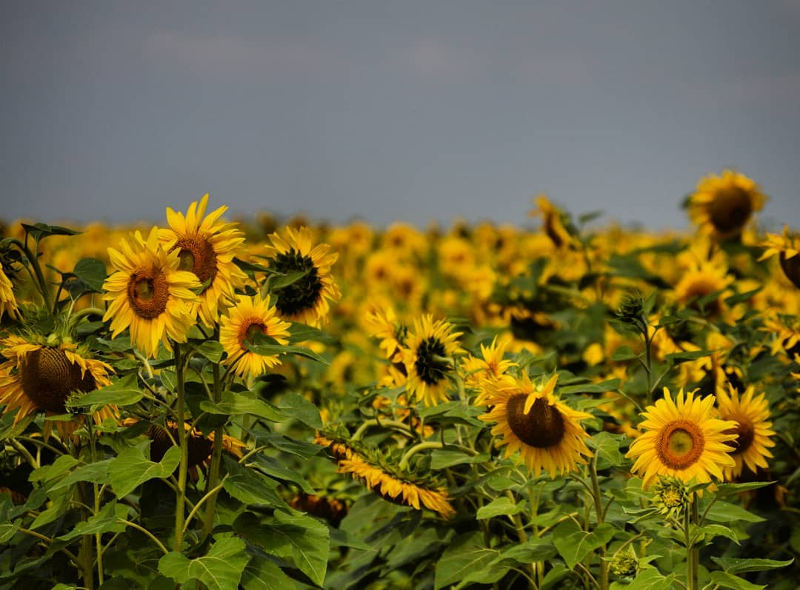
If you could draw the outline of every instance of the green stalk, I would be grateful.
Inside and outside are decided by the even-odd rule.
[[[411,457],[418,452],[427,449],[439,449],[443,447],[443,443],[436,441],[428,441],[419,443],[411,447],[402,457],[398,465],[399,469],[403,470],[407,468]]]
[[[590,475],[592,486],[592,495],[594,500],[597,524],[602,524],[604,520],[604,511],[602,505],[602,499],[597,472],[597,465],[598,455],[595,453],[590,463]],[[600,586],[601,590],[607,590],[609,585],[609,580],[608,569],[609,565],[606,560],[606,545],[600,547],[601,556],[600,563]]]
[[[174,352],[177,375],[177,424],[178,442],[181,453],[179,471],[177,482],[177,493],[175,515],[175,529],[174,550],[178,552],[182,551],[185,518],[186,486],[188,467],[188,440],[186,435],[184,414],[185,410],[184,387],[184,365],[179,343],[174,343]]]
[[[691,508],[686,508],[684,516],[684,542],[686,550],[687,574],[687,590],[698,590],[698,574],[699,550],[695,549],[693,540],[690,536],[691,524],[697,522],[698,518],[698,512],[697,499],[695,494],[693,494]]]
[[[224,424],[215,428],[214,433],[214,437],[209,475],[206,487],[207,490],[213,490],[217,485],[219,477],[223,446]],[[210,533],[213,528],[214,516],[217,498],[216,492],[209,498],[204,516],[203,523],[202,538],[206,538]],[[220,403],[222,394],[221,388],[220,369],[218,364],[214,364],[212,368],[213,374],[213,399],[215,404]]]
[[[101,585],[104,583],[103,558],[102,533],[95,533],[95,541],[97,548],[97,555],[96,559],[98,575],[98,584]],[[92,464],[96,462],[96,445],[94,425],[91,423],[91,419],[87,417],[86,419],[90,445],[90,456]],[[96,482],[93,482],[94,510],[95,516],[100,510],[100,491]]]

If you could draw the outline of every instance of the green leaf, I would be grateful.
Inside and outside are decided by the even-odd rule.
[[[716,501],[707,512],[707,519],[716,522],[734,522],[739,521],[752,523],[764,521],[765,519],[750,512],[738,505],[722,501]]]
[[[102,292],[103,284],[106,277],[106,266],[102,261],[94,258],[83,258],[77,262],[72,273],[85,285],[87,291],[98,293]]]
[[[267,344],[253,344],[245,342],[246,347],[250,351],[263,356],[287,355],[301,356],[320,363],[327,366],[330,363],[313,351],[304,347],[293,345]],[[256,334],[254,340],[258,343],[260,335]]]
[[[733,483],[722,483],[717,485],[717,495],[731,495],[766,487],[775,484],[777,481],[755,481],[757,482]]]
[[[434,586],[436,590],[460,581],[469,574],[483,569],[498,556],[498,551],[485,547],[482,541],[483,535],[477,531],[462,535],[456,538],[452,544],[445,550],[435,567]]]
[[[291,271],[287,273],[273,273],[269,284],[270,290],[274,292],[287,287],[295,283],[307,275],[311,269],[296,271]]]
[[[246,551],[246,543],[240,539],[234,538],[223,538],[214,543],[207,555],[191,560],[181,553],[171,552],[165,555],[159,560],[158,567],[160,573],[171,578],[180,584],[184,584],[189,580],[196,580],[202,583],[211,590],[237,590],[245,568],[250,558]]]
[[[29,481],[32,482],[52,480],[69,471],[74,467],[79,464],[79,461],[70,455],[62,455],[55,460],[52,464],[42,466],[34,470],[29,476]]]
[[[476,519],[480,520],[485,519],[489,519],[497,516],[510,515],[516,515],[524,509],[524,503],[517,504],[513,503],[511,499],[505,496],[501,496],[493,500],[488,504],[479,508],[476,514]]]
[[[125,448],[109,465],[109,478],[114,491],[118,498],[122,498],[133,491],[141,484],[151,479],[158,478],[163,479],[168,477],[175,471],[180,461],[180,448],[172,445],[166,452],[160,462],[152,462],[146,458],[141,448],[135,447]]]
[[[620,379],[612,379],[596,383],[586,383],[561,387],[557,390],[562,394],[589,393],[604,393],[617,390],[620,385]]]
[[[711,524],[698,528],[699,532],[703,533],[707,542],[712,540],[715,536],[723,536],[730,539],[739,545],[739,536],[731,529],[723,525],[715,524]]]
[[[99,512],[85,521],[80,522],[76,524],[72,531],[57,538],[63,541],[68,541],[78,537],[100,533],[113,532],[123,532],[126,528],[126,524],[120,521],[125,520],[130,509],[127,505],[121,504],[117,504],[116,499],[104,505]]]
[[[335,342],[335,339],[329,334],[317,328],[300,323],[292,322],[289,328],[289,342],[293,344],[308,341],[313,341],[325,343],[330,343]]]
[[[628,584],[615,583],[611,585],[611,590],[663,590],[671,587],[675,575],[664,576],[656,569],[651,566],[640,571],[633,581]]]
[[[751,559],[720,557],[712,557],[712,560],[715,562],[727,572],[733,574],[761,571],[786,567],[793,563],[794,559],[783,561],[767,559]]]
[[[110,385],[84,394],[78,397],[69,400],[69,406],[74,407],[92,407],[95,409],[110,404],[121,406],[131,405],[140,401],[144,396],[143,391],[139,389],[137,381],[137,375],[131,374],[118,380]]]
[[[447,424],[466,424],[474,426],[482,426],[486,425],[475,417],[483,412],[481,409],[473,406],[466,405],[461,402],[452,401],[434,406],[423,407],[418,410],[420,416],[424,418],[426,422],[430,423]]]
[[[281,510],[276,510],[272,519],[260,522],[251,515],[243,514],[234,523],[234,530],[241,536],[270,553],[286,560],[309,577],[317,585],[323,585],[327,568],[327,561],[330,544],[328,527],[314,519],[299,513],[289,514]]]
[[[45,237],[53,235],[63,235],[68,236],[81,234],[81,232],[61,226],[45,224],[45,223],[28,224],[22,223],[21,225],[25,230],[34,240],[38,241]]]
[[[260,506],[285,506],[285,503],[277,492],[278,483],[270,478],[260,474],[253,470],[248,469],[228,457],[224,457],[223,461],[228,475],[223,484],[224,489],[233,497],[245,504]]]
[[[598,457],[605,460],[612,466],[618,466],[622,464],[623,460],[623,456],[619,449],[620,443],[623,436],[618,435],[614,435],[605,431],[601,431],[591,437],[588,441],[590,446],[597,450]]]
[[[472,455],[463,450],[447,448],[434,450],[431,454],[431,469],[438,470],[456,465],[463,464],[484,463],[489,460],[489,454]]]
[[[224,352],[222,345],[218,342],[213,340],[206,340],[194,349],[196,352],[210,361],[215,364],[220,363]]]
[[[322,428],[322,423],[319,410],[315,405],[299,394],[293,392],[281,397],[279,407],[286,416],[294,418],[298,420],[309,427],[317,429]]]
[[[292,482],[296,484],[307,494],[315,494],[316,490],[297,470],[288,468],[284,466],[283,462],[271,457],[264,453],[258,453],[252,457],[253,466],[264,474],[276,479]]]
[[[626,345],[622,345],[615,349],[610,358],[610,360],[615,361],[624,361],[633,360],[639,357],[639,354],[635,353],[630,347]]]
[[[269,559],[258,555],[254,555],[245,567],[241,581],[242,587],[248,590],[290,590],[296,588],[295,582],[282,571],[279,566]]]
[[[18,529],[19,525],[15,523],[0,523],[0,544],[6,543],[12,539],[16,533]]]
[[[696,351],[685,351],[674,353],[670,353],[664,356],[666,359],[677,363],[696,360],[712,354],[712,351],[706,350],[698,350]]]
[[[768,586],[764,585],[759,585],[751,583],[744,579],[727,572],[717,571],[711,573],[711,582],[722,588],[727,588],[735,590],[762,590]]]
[[[569,568],[573,569],[578,562],[582,561],[585,556],[592,551],[607,543],[613,538],[615,531],[614,527],[607,523],[600,524],[591,532],[581,530],[576,523],[571,520],[567,520],[558,525],[553,532],[553,541],[559,553],[563,557]]]
[[[80,466],[51,488],[52,492],[69,486],[80,481],[87,481],[100,484],[104,484],[109,482],[109,465],[113,459],[109,459]]]
[[[251,414],[270,421],[277,422],[285,420],[285,415],[277,409],[269,404],[257,398],[254,394],[247,392],[236,393],[229,391],[223,392],[221,401],[217,403],[205,400],[200,403],[200,409],[210,414],[225,415],[234,415]]]
[[[547,538],[541,538],[531,537],[526,542],[518,544],[513,544],[502,553],[497,561],[511,561],[522,564],[528,564],[535,561],[543,561],[552,559],[556,553],[556,549],[552,543],[552,539],[549,535]]]

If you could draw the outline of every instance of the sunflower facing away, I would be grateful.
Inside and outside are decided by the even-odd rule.
[[[38,411],[44,411],[49,415],[66,414],[66,402],[73,393],[85,393],[111,384],[107,373],[112,370],[106,363],[84,356],[73,343],[63,342],[56,346],[46,346],[17,335],[11,335],[0,340],[0,354],[7,360],[0,365],[0,404],[5,405],[4,413],[19,409],[15,417],[15,423]],[[107,405],[93,415],[95,422],[100,423],[106,418],[113,418],[116,414],[116,407]],[[65,422],[57,421],[56,425],[62,436],[68,435],[78,427],[79,421]],[[49,435],[53,422],[45,421],[45,435]]]
[[[554,206],[546,196],[542,194],[537,197],[535,201],[537,208],[531,212],[530,216],[541,216],[543,223],[543,230],[556,248],[569,247],[574,246],[575,242],[573,237],[566,228],[564,222],[565,216],[558,208]]]
[[[565,474],[575,469],[577,463],[586,463],[584,456],[592,455],[585,442],[588,435],[580,424],[580,420],[591,418],[589,414],[574,410],[556,398],[554,391],[558,376],[554,375],[545,383],[534,384],[524,372],[520,379],[508,379],[498,383],[485,403],[494,407],[487,413],[478,417],[482,420],[497,423],[490,432],[495,436],[502,436],[495,446],[506,446],[505,453],[506,458],[519,450],[523,461],[537,477],[541,469],[549,473],[553,479],[559,474]]]
[[[767,468],[767,458],[773,456],[767,448],[776,445],[769,437],[775,434],[771,427],[768,403],[763,394],[754,397],[754,386],[748,386],[742,396],[729,384],[729,393],[722,390],[717,393],[717,403],[720,415],[723,419],[733,421],[737,424],[733,430],[725,432],[732,432],[737,436],[731,443],[734,450],[730,453],[735,461],[735,467],[725,467],[724,474],[726,480],[731,480],[740,476],[745,466],[754,474],[758,467]]]
[[[159,341],[170,349],[168,337],[177,342],[184,342],[188,331],[195,322],[197,296],[192,290],[201,288],[198,279],[192,272],[178,270],[180,262],[178,249],[168,252],[159,241],[157,228],[153,226],[146,241],[138,230],[130,243],[123,239],[119,250],[108,248],[109,258],[116,271],[105,280],[104,287],[107,293],[104,297],[110,303],[103,319],[111,322],[112,338],[129,328],[132,342],[151,358],[157,357]]]
[[[13,284],[0,266],[0,320],[6,312],[11,318],[16,317],[17,309],[17,305],[13,290]]]
[[[704,177],[698,182],[695,193],[690,196],[689,211],[692,221],[700,226],[700,230],[722,239],[734,237],[740,234],[753,213],[762,209],[766,198],[754,181],[743,174],[730,170],[724,170],[721,176],[711,175]]]
[[[284,229],[285,237],[276,232],[270,235],[271,246],[267,246],[270,269],[285,274],[300,272],[305,273],[301,278],[283,288],[277,289],[275,306],[281,316],[286,319],[318,327],[329,312],[329,302],[338,300],[340,296],[339,290],[331,274],[331,268],[338,258],[338,254],[330,252],[330,245],[320,244],[312,247],[313,237],[312,231],[306,227],[295,229],[288,227]]]
[[[730,441],[736,440],[736,422],[715,418],[714,397],[695,398],[693,392],[686,393],[681,389],[674,401],[668,389],[664,387],[664,397],[648,407],[642,415],[646,419],[638,426],[643,433],[634,440],[626,456],[635,460],[631,471],[642,475],[644,487],[649,488],[656,480],[658,475],[676,477],[688,483],[693,480],[697,483],[710,482],[712,477],[723,480],[723,469],[734,467],[736,461],[729,455],[734,449]]]
[[[253,343],[254,335],[261,334],[272,338],[282,345],[287,344],[289,334],[288,329],[290,324],[277,317],[275,306],[270,308],[270,296],[262,298],[258,295],[251,297],[239,295],[233,308],[229,309],[227,316],[222,316],[220,323],[220,343],[227,354],[227,364],[233,364],[233,371],[241,377],[254,378],[264,373],[267,369],[280,364],[278,355],[266,356],[249,351],[246,347],[247,342]]]
[[[159,239],[168,251],[177,250],[179,254],[179,269],[191,272],[196,275],[202,286],[198,297],[199,307],[199,315],[204,324],[211,327],[218,317],[219,307],[234,297],[234,289],[247,277],[233,262],[235,254],[244,241],[244,234],[232,224],[219,219],[227,211],[227,206],[222,206],[205,216],[209,195],[205,194],[199,202],[194,202],[189,206],[186,216],[167,207],[166,213],[169,229],[159,229]]]
[[[772,234],[768,234],[762,246],[767,248],[759,260],[764,260],[778,254],[780,265],[785,275],[796,287],[800,288],[800,235],[791,233],[786,225],[782,235]]]
[[[407,340],[408,347],[403,352],[403,359],[407,373],[407,388],[409,395],[415,396],[418,401],[423,401],[427,407],[446,400],[450,384],[449,377],[453,371],[452,356],[460,351],[457,340],[461,333],[453,333],[453,326],[443,320],[434,321],[431,315],[427,314],[416,320]]]

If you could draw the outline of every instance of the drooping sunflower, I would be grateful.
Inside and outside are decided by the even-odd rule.
[[[153,226],[146,240],[137,230],[130,243],[123,239],[119,249],[108,248],[109,257],[115,272],[104,281],[105,299],[110,302],[103,319],[111,322],[112,338],[129,328],[132,342],[151,358],[157,357],[159,341],[169,350],[169,338],[177,342],[184,342],[188,331],[195,322],[197,297],[192,289],[200,289],[200,282],[193,272],[179,270],[180,252],[176,249],[169,251],[159,242],[157,228]]]
[[[63,341],[53,347],[40,342],[35,338],[28,338],[17,335],[11,335],[0,340],[0,354],[6,359],[0,366],[0,404],[5,405],[4,413],[16,410],[15,423],[36,412],[45,411],[49,416],[67,413],[67,402],[72,394],[85,393],[110,385],[109,373],[112,367],[103,362],[89,357],[73,343]],[[99,424],[106,418],[116,417],[116,406],[108,405],[94,413],[93,419]],[[71,434],[80,424],[80,419],[67,422],[59,421],[55,423],[62,437]],[[43,433],[48,437],[54,422],[46,420]]]
[[[773,256],[778,255],[780,265],[785,275],[796,287],[800,288],[800,235],[789,232],[788,226],[785,226],[782,235],[772,234],[768,234],[765,240],[762,244],[766,249],[759,261],[764,260]]]
[[[330,246],[326,244],[313,245],[313,233],[307,226],[296,229],[286,227],[283,236],[276,232],[269,236],[271,244],[267,246],[270,268],[280,273],[288,274],[302,272],[306,274],[291,284],[277,290],[275,306],[282,318],[315,326],[320,325],[329,312],[329,302],[338,300],[340,296],[339,290],[331,274],[331,268],[338,258],[338,254],[330,252]]]
[[[403,479],[387,472],[379,466],[367,461],[358,455],[353,455],[348,459],[338,460],[338,472],[343,473],[350,473],[355,477],[362,479],[368,487],[386,499],[410,506],[420,511],[424,507],[436,512],[446,519],[454,515],[455,511],[448,501],[446,491],[429,489],[409,480]]]
[[[409,395],[415,396],[418,401],[423,401],[427,407],[446,400],[450,382],[449,378],[453,371],[453,365],[450,360],[460,349],[456,339],[462,334],[454,332],[452,325],[442,319],[434,321],[432,315],[426,314],[414,322],[413,328],[408,335],[407,348],[403,350],[403,360],[407,374],[407,388]]]
[[[721,239],[734,237],[740,234],[753,213],[762,209],[766,199],[760,188],[753,180],[738,172],[731,170],[724,170],[720,176],[710,175],[700,179],[689,201],[689,211],[692,221],[700,226],[700,230]]]
[[[236,299],[236,303],[220,321],[220,343],[227,354],[226,362],[233,365],[233,371],[241,377],[252,378],[261,375],[268,369],[281,364],[278,355],[262,355],[249,351],[245,346],[247,342],[252,343],[254,336],[259,333],[272,338],[282,345],[288,343],[288,329],[290,324],[277,317],[275,306],[271,308],[269,294],[264,299],[259,295],[251,297],[240,295]]]
[[[17,303],[13,291],[13,285],[0,265],[0,320],[6,312],[11,318],[15,318],[17,313]]]
[[[211,327],[218,318],[220,306],[224,306],[234,297],[234,289],[243,282],[246,276],[233,262],[233,258],[244,241],[244,235],[235,225],[221,220],[221,216],[228,210],[227,206],[222,206],[205,216],[209,195],[205,194],[199,202],[192,202],[185,216],[180,212],[176,212],[168,207],[165,211],[170,228],[159,229],[159,239],[168,251],[177,250],[179,258],[179,269],[194,273],[202,286],[198,297],[199,315],[204,324]]]
[[[537,477],[541,470],[548,472],[553,479],[559,474],[565,474],[575,469],[577,464],[586,462],[584,456],[592,455],[585,441],[588,435],[580,424],[581,420],[591,418],[589,414],[574,410],[558,399],[553,393],[559,376],[555,375],[545,383],[533,383],[524,372],[519,379],[504,380],[496,385],[486,401],[492,407],[490,411],[480,416],[481,420],[497,423],[490,432],[495,436],[503,437],[496,442],[497,447],[505,446],[505,456],[509,457],[519,450],[522,460]]]
[[[643,433],[634,440],[626,456],[635,459],[631,472],[642,475],[644,487],[649,488],[656,480],[658,475],[676,477],[686,482],[707,483],[713,477],[722,481],[724,468],[734,467],[736,461],[728,454],[735,449],[730,443],[737,437],[733,432],[736,422],[715,418],[714,397],[695,398],[694,392],[685,393],[682,388],[674,400],[668,389],[664,387],[664,397],[645,409],[642,415],[645,419],[638,427]]]
[[[736,425],[732,432],[737,436],[731,442],[734,450],[730,453],[735,461],[735,466],[724,468],[725,480],[731,480],[740,476],[745,466],[754,474],[758,467],[768,468],[767,459],[772,456],[768,448],[776,445],[769,437],[775,434],[771,427],[768,403],[763,394],[755,396],[754,386],[748,386],[741,396],[733,387],[729,385],[729,392],[722,390],[717,392],[717,403],[720,415],[723,419],[734,421]]]

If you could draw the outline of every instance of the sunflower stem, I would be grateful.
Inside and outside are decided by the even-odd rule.
[[[221,424],[214,429],[214,437],[207,489],[214,491],[217,486],[220,469],[223,446],[224,424]],[[213,527],[216,506],[217,494],[213,493],[209,499],[203,521],[203,525],[202,538],[206,538],[210,533]],[[222,393],[219,364],[212,364],[213,382],[213,400],[216,405],[221,401]]]
[[[98,576],[98,584],[102,585],[104,582],[102,535],[101,533],[95,533],[95,541],[97,548],[97,554],[96,561]],[[90,446],[90,458],[92,463],[96,463],[96,435],[94,425],[88,420],[87,428]],[[94,514],[99,513],[101,501],[101,492],[96,482],[92,483],[94,502]]]
[[[180,344],[174,342],[174,352],[177,375],[177,423],[178,442],[181,453],[179,471],[177,482],[177,493],[175,515],[175,529],[174,550],[178,552],[182,551],[184,531],[186,495],[186,485],[188,469],[188,443],[185,429],[184,406],[184,363],[181,355]]]
[[[589,469],[592,486],[592,494],[594,501],[596,515],[597,525],[603,524],[604,518],[604,512],[602,504],[602,494],[600,489],[597,468],[598,455],[596,452],[591,460]],[[607,590],[609,585],[608,566],[609,565],[605,558],[606,556],[606,547],[605,544],[600,547],[600,586],[601,590]]]
[[[698,511],[697,498],[696,494],[692,494],[691,507],[685,510],[684,519],[684,542],[686,550],[687,574],[687,586],[688,590],[698,590],[698,565],[699,557],[698,550],[694,548],[694,543],[691,537],[691,525],[697,523],[698,519]]]
[[[443,447],[443,443],[435,441],[429,441],[425,442],[422,442],[409,448],[402,457],[398,465],[398,468],[403,470],[407,469],[410,458],[415,454],[420,451],[428,449],[439,449]]]

